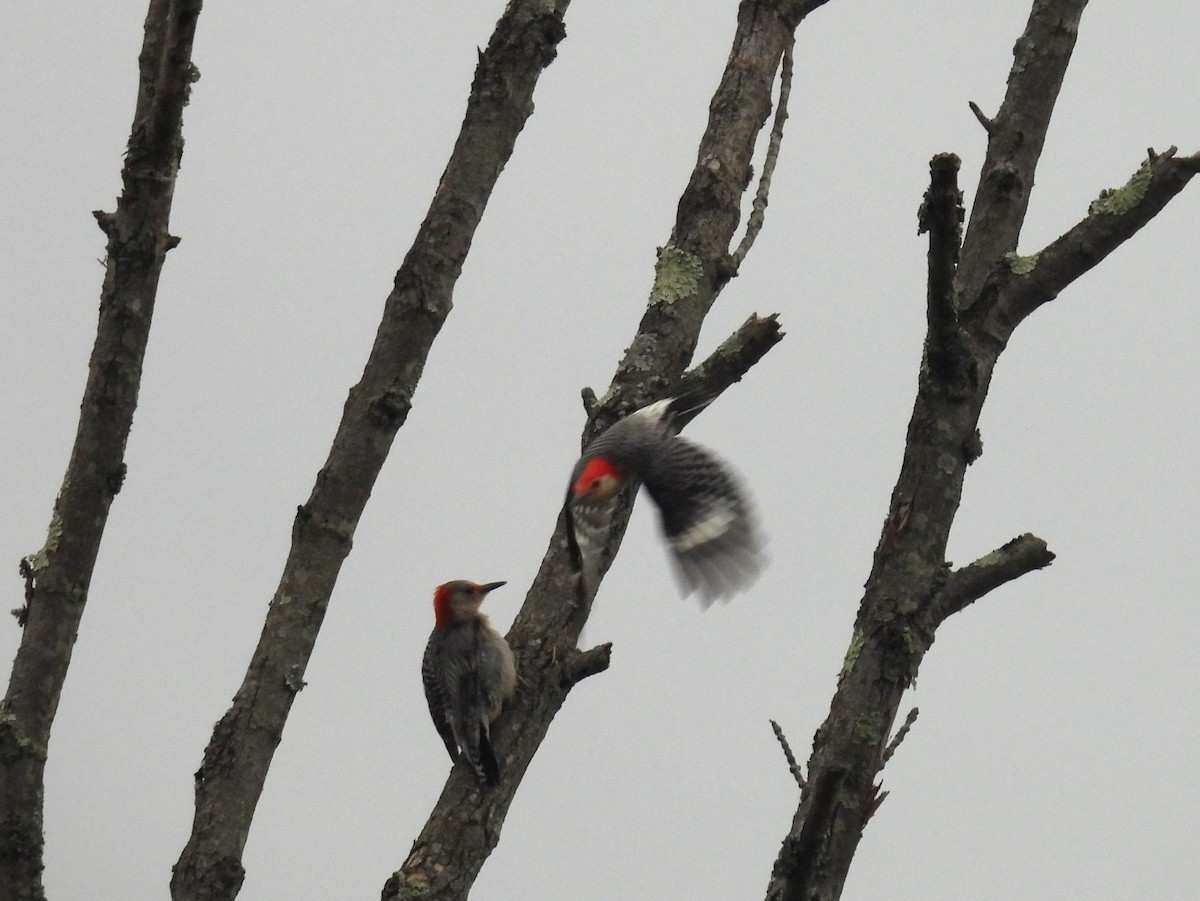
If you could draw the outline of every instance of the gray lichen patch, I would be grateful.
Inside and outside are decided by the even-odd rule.
[[[1004,255],[1004,260],[1014,274],[1019,275],[1026,275],[1032,272],[1037,265],[1040,254],[1035,254],[1028,256],[1022,256],[1016,253],[1011,252]]]
[[[1005,555],[1002,549],[997,549],[982,557],[975,561],[972,566],[982,568],[989,568],[998,565],[1004,561]]]
[[[839,678],[844,678],[853,668],[862,649],[865,642],[865,637],[862,631],[856,626],[853,633],[851,641],[846,653],[842,669]]]
[[[22,561],[22,572],[28,577],[36,577],[49,566],[49,555],[57,550],[62,534],[62,522],[56,500],[48,530],[47,539],[42,548],[35,552],[26,556]]]
[[[698,257],[687,253],[672,245],[666,245],[659,254],[655,269],[655,280],[650,296],[650,304],[668,304],[697,293],[703,276],[703,267]]]
[[[1143,162],[1137,171],[1123,187],[1102,190],[1098,198],[1089,205],[1089,215],[1120,215],[1136,207],[1142,200],[1152,181],[1152,176],[1149,160]]]

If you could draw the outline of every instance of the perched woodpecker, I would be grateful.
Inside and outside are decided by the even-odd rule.
[[[761,543],[752,507],[734,472],[707,450],[679,436],[678,418],[694,410],[696,405],[681,397],[654,402],[619,421],[589,443],[572,472],[565,505],[568,522],[568,544],[584,589],[595,584],[598,563],[621,490],[630,484],[643,483],[660,512],[662,529],[669,544],[678,580],[685,596],[698,590],[705,606],[747,587],[762,569]]]
[[[499,782],[499,765],[490,742],[489,728],[516,688],[516,673],[513,653],[503,636],[492,627],[487,616],[479,611],[487,593],[507,583],[502,581],[483,584],[460,580],[440,585],[434,592],[435,626],[427,644],[422,663],[422,677],[427,701],[434,724],[454,762],[462,753],[479,779],[489,786]]]

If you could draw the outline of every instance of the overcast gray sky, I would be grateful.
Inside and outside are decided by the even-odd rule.
[[[966,101],[995,112],[1030,0],[833,0],[800,28],[791,115],[763,235],[707,321],[701,355],[752,313],[780,312],[788,338],[689,431],[738,466],[758,500],[773,563],[751,592],[707,612],[677,597],[650,505],[640,504],[620,557],[602,589],[584,640],[614,642],[613,668],[574,690],[528,773],[475,899],[761,898],[797,793],[767,721],[778,719],[802,758],[827,710],[900,458],[924,333],[924,245],[915,220],[933,153],[958,152],[969,203],[986,143]],[[422,218],[459,126],[476,58],[503,6],[498,0],[378,0],[353,4],[207,3],[193,54],[202,75],[185,115],[186,146],[171,226],[183,239],[164,269],[124,487],[114,506],[51,743],[46,789],[46,890],[51,899],[160,898],[191,825],[192,772],[241,679],[285,557],[294,508],[307,497],[351,385],[361,372],[392,277]],[[985,454],[970,470],[949,554],[960,565],[1029,530],[1059,554],[1054,565],[999,590],[942,627],[909,699],[923,714],[883,777],[890,795],[869,826],[846,888],[847,899],[1184,898],[1200,881],[1197,549],[1200,187],[1192,186],[1136,238],[1023,325],[999,365],[981,425]],[[414,401],[363,519],[270,775],[246,851],[245,901],[373,898],[406,855],[442,786],[449,762],[425,710],[418,672],[434,585],[452,578],[510,581],[486,605],[506,629],[544,552],[582,426],[579,387],[603,389],[636,327],[734,30],[735,0],[577,1],[567,13],[568,36],[537,89],[537,108],[493,197]],[[104,242],[90,211],[113,208],[135,95],[143,0],[68,5],[0,0],[0,294],[7,338],[0,359],[0,555],[4,611],[22,603],[16,561],[40,546],[70,449],[95,326]],[[1101,189],[1124,183],[1150,147],[1200,151],[1200,8],[1192,0],[1092,1],[1052,124],[1021,248],[1033,253],[1078,220]],[[0,627],[5,670],[20,636],[9,618]]]

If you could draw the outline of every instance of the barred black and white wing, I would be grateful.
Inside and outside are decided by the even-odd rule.
[[[762,548],[752,505],[733,472],[713,454],[677,435],[678,418],[695,411],[701,403],[678,398],[658,401],[617,422],[590,444],[573,472],[566,508],[568,519],[568,543],[585,592],[594,587],[615,510],[622,496],[609,490],[614,473],[622,486],[643,483],[660,511],[663,531],[670,546],[676,573],[685,595],[698,591],[705,606],[747,587],[762,570]]]
[[[674,437],[641,472],[644,485],[659,508],[663,532],[669,543],[677,576],[685,595],[698,591],[703,604],[708,605],[744,589],[756,579],[763,567],[762,544],[753,507],[740,481],[730,468],[709,451],[681,437]]]
[[[442,651],[444,640],[443,630],[435,630],[431,635],[425,650],[422,663],[422,679],[429,711],[437,732],[442,739],[452,760],[456,762],[458,758],[458,746],[451,723],[452,709],[451,696]]]

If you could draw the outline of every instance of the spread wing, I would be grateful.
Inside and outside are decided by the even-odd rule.
[[[663,532],[670,546],[677,576],[685,595],[699,591],[701,602],[706,606],[746,588],[757,578],[763,567],[762,543],[752,505],[736,474],[711,452],[681,437],[675,437],[643,473],[644,484],[660,511]]]

